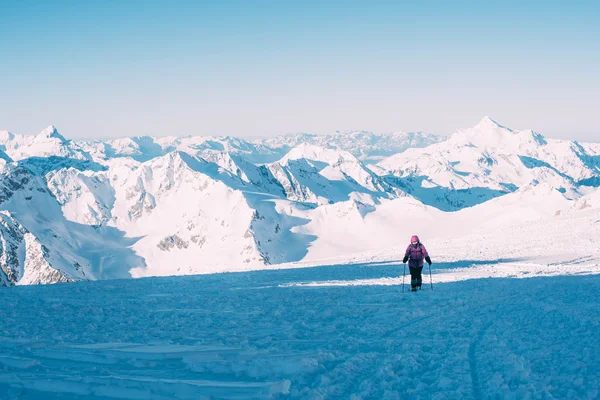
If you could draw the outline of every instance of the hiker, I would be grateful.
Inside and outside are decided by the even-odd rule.
[[[411,242],[406,250],[403,263],[409,262],[409,266],[411,278],[411,291],[417,291],[417,288],[421,289],[422,279],[422,271],[424,264],[424,259],[430,266],[432,263],[425,246],[420,241],[418,235],[413,235],[411,238]]]

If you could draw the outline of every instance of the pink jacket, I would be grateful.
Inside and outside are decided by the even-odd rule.
[[[428,253],[424,245],[419,240],[418,236],[414,236],[411,238],[411,242],[416,241],[419,243],[414,247],[411,243],[407,248],[405,254],[406,257],[409,257],[409,267],[423,267],[425,258],[428,257]]]

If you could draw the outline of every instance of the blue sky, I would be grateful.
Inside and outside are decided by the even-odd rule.
[[[444,134],[476,124],[484,114],[511,128],[532,128],[553,137],[600,141],[598,118],[600,109],[600,1],[459,2],[425,1],[405,3],[400,1],[111,1],[0,1],[0,128],[20,133],[36,132],[53,123],[68,138],[150,135],[220,134],[242,136],[270,135],[299,131],[323,133],[339,130],[360,129],[379,131],[419,130]]]

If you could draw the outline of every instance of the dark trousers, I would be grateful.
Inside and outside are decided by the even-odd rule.
[[[409,266],[411,278],[411,286],[412,288],[421,287],[422,281],[422,271],[423,267],[417,267]]]

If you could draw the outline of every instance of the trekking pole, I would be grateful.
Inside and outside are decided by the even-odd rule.
[[[431,272],[431,264],[428,263],[430,275],[430,279],[431,289],[433,291],[432,277]]]
[[[405,277],[406,267],[406,263],[404,263],[403,281],[402,286],[402,293],[404,293],[404,288],[405,284],[404,286]]]

